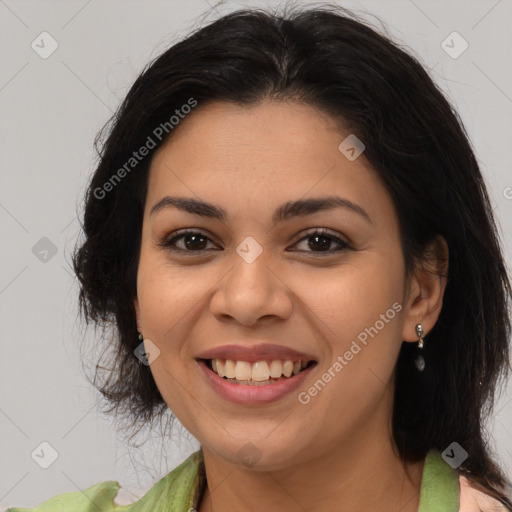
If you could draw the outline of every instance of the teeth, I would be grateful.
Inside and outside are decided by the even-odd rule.
[[[226,360],[224,369],[225,375],[228,378],[235,378],[236,371],[235,370],[235,362],[231,360]]]
[[[235,370],[235,374],[234,378],[241,381],[246,380],[250,380],[252,375],[251,369],[251,365],[249,362],[243,361],[237,361],[236,363]]]
[[[285,377],[289,377],[292,375],[293,371],[294,363],[290,360],[285,360],[283,364],[283,375],[284,373]]]
[[[277,360],[267,361],[258,361],[253,363],[245,361],[226,360],[217,358],[210,361],[212,370],[220,376],[245,382],[264,382],[273,379],[277,379],[283,376],[287,378],[296,375],[308,365],[308,361]]]
[[[282,365],[281,361],[277,360],[272,360],[271,364],[270,365],[270,377],[275,378],[277,378],[281,377],[282,373]]]
[[[266,361],[258,361],[253,364],[252,369],[252,380],[260,382],[268,380],[270,376],[270,371],[268,365]]]
[[[224,377],[225,375],[225,364],[219,359],[216,360],[217,372],[220,377]]]

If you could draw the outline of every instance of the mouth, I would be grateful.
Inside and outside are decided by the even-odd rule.
[[[204,382],[220,397],[235,404],[245,406],[262,406],[292,396],[295,390],[306,382],[318,364],[318,360],[313,354],[301,351],[282,345],[267,343],[256,345],[233,343],[208,349],[196,356],[196,360],[205,379]]]
[[[225,359],[221,358],[215,358],[211,359],[198,359],[208,370],[229,383],[247,386],[267,386],[274,383],[293,379],[298,375],[306,371],[316,365],[317,361],[311,360],[271,359],[251,362],[249,361]]]

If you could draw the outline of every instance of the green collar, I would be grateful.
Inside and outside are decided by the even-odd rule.
[[[206,485],[206,477],[202,449],[191,455],[182,463],[156,483],[141,499],[129,505],[120,506],[112,503],[120,487],[118,481],[101,482],[81,492],[69,493],[53,497],[33,509],[21,508],[9,508],[6,512],[69,512],[84,512],[92,510],[91,501],[101,512],[168,512],[171,504],[173,512],[187,512],[197,509]],[[430,450],[426,456],[421,485],[420,502],[418,512],[459,512],[459,495],[458,474],[442,458],[438,451]]]
[[[421,483],[420,502],[418,512],[459,512],[459,486],[458,473],[450,466],[446,463],[439,452],[435,450],[430,450],[427,454],[425,461]]]

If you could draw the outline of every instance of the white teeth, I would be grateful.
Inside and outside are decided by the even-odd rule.
[[[278,378],[281,377],[282,373],[282,364],[280,360],[272,360],[270,366],[270,377],[274,378]]]
[[[231,360],[226,360],[224,369],[225,375],[228,378],[235,378],[235,361]]]
[[[264,382],[273,379],[277,379],[283,376],[288,378],[294,375],[296,375],[308,365],[308,361],[276,360],[254,362],[227,360],[217,358],[210,361],[212,370],[221,377],[225,377],[229,379],[235,379],[242,382]]]
[[[268,365],[266,361],[258,361],[253,364],[252,369],[252,380],[260,382],[261,381],[265,381],[269,379],[270,375],[270,371]]]
[[[307,366],[309,361],[292,361],[288,359],[284,361],[277,359],[270,361],[257,361],[253,363],[246,361],[235,361],[231,359],[220,359],[216,358],[211,360],[211,366],[213,371],[221,377],[247,382],[264,382],[273,379],[278,379],[283,376],[290,377],[297,374]]]
[[[235,371],[235,378],[238,380],[250,380],[252,376],[251,365],[249,362],[243,361],[238,361],[236,362]]]
[[[284,373],[285,377],[289,377],[292,375],[293,371],[294,363],[290,360],[285,360],[283,364],[283,375]]]
[[[222,360],[218,359],[216,360],[217,372],[220,377],[224,377],[225,375],[225,369],[224,371],[225,366]]]
[[[309,361],[293,361],[289,359],[283,361],[275,358],[271,361],[257,361],[253,363],[246,361],[235,361],[231,359],[221,359],[217,358],[211,360],[211,369],[221,377],[225,377],[229,379],[235,379],[238,381],[264,382],[273,379],[278,379],[283,376],[288,378],[299,373],[307,366]]]

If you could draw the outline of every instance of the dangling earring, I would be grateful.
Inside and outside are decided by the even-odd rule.
[[[143,341],[143,336],[139,331],[138,333],[138,343],[144,342]]]
[[[416,327],[416,333],[419,338],[418,345],[418,349],[422,350],[423,348],[424,341],[423,336],[423,329],[421,324],[417,324]],[[416,357],[415,361],[415,365],[419,371],[423,371],[425,367],[425,361],[423,356],[421,353]]]

